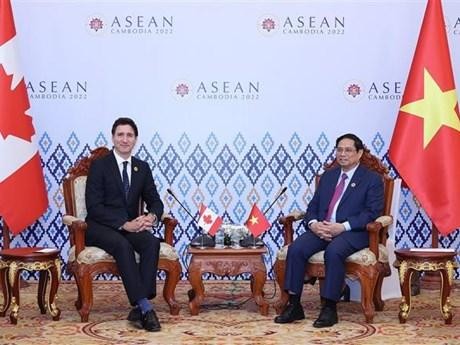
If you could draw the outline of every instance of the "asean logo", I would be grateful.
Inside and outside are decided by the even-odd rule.
[[[265,35],[270,36],[276,33],[278,28],[278,21],[275,16],[271,15],[267,15],[260,17],[260,18],[257,25],[260,32]]]
[[[343,90],[345,98],[350,101],[354,102],[358,101],[362,98],[364,90],[364,88],[361,82],[353,80],[353,81],[346,82]]]
[[[192,89],[190,83],[186,81],[181,80],[173,84],[172,91],[174,97],[179,100],[184,100],[189,98],[192,92]]]
[[[92,19],[91,20],[89,24],[90,28],[96,32],[102,29],[103,27],[103,21],[99,18],[94,18]]]
[[[103,17],[99,15],[93,15],[89,17],[88,18],[85,24],[86,29],[92,34],[99,35],[100,33],[106,31],[104,30],[106,25],[105,21]]]

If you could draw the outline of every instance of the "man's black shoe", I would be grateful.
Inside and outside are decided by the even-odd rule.
[[[143,329],[150,332],[156,332],[161,330],[161,326],[154,310],[150,310],[141,316],[141,324]]]
[[[319,317],[314,321],[313,326],[313,327],[318,328],[330,327],[337,323],[338,321],[337,311],[329,307],[325,306],[324,306],[321,311]]]
[[[129,313],[127,319],[127,320],[132,322],[136,322],[141,320],[141,315],[142,317],[141,311],[139,307],[134,307]]]
[[[284,310],[281,314],[275,317],[274,322],[283,324],[284,323],[290,323],[297,320],[305,319],[305,317],[303,309],[301,305],[302,304],[288,304]]]

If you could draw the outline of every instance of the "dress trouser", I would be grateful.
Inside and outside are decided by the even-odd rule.
[[[291,291],[296,294],[301,295],[303,288],[305,276],[305,267],[308,260],[312,255],[322,250],[325,250],[324,258],[325,262],[325,278],[320,292],[321,297],[336,301],[340,299],[345,278],[345,261],[348,256],[364,248],[368,247],[369,241],[368,233],[364,231],[359,232],[345,231],[336,237],[331,241],[322,240],[310,230],[308,230],[300,236],[289,246],[286,261],[286,266],[284,288],[287,291]]]
[[[99,247],[114,257],[116,263],[131,305],[135,305],[137,301],[143,298],[151,299],[156,296],[156,276],[159,257],[160,241],[148,231],[143,231],[135,233],[116,230],[100,224],[92,222],[88,222],[88,228],[86,234],[86,245]],[[140,255],[140,261],[138,264],[135,259],[135,251]]]

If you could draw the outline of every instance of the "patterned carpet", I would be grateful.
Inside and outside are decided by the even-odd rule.
[[[247,282],[205,282],[206,291],[210,296],[206,298],[198,316],[190,316],[186,297],[189,284],[181,281],[176,291],[176,296],[182,307],[179,316],[171,316],[164,301],[160,298],[156,299],[156,309],[162,325],[162,331],[158,333],[148,333],[134,327],[125,319],[129,310],[128,304],[121,284],[117,282],[109,282],[97,283],[94,291],[95,300],[89,323],[80,323],[78,314],[73,306],[77,287],[72,283],[60,283],[57,304],[62,312],[60,321],[52,321],[50,315],[40,315],[36,301],[37,284],[31,282],[28,287],[21,289],[21,303],[18,325],[10,325],[8,317],[0,318],[0,344],[32,345],[53,344],[105,344],[109,345],[122,344],[261,344],[267,345],[284,344],[437,344],[460,344],[460,320],[458,315],[460,300],[457,289],[450,295],[454,314],[452,325],[444,325],[439,309],[439,292],[423,290],[420,295],[413,298],[413,308],[406,324],[400,325],[397,318],[399,299],[388,300],[384,311],[376,314],[373,324],[365,324],[359,304],[355,302],[338,304],[340,323],[329,329],[316,329],[311,326],[318,313],[319,303],[316,287],[306,286],[302,300],[306,313],[306,320],[288,325],[279,325],[272,322],[276,312],[271,307],[268,317],[261,316],[254,302],[249,296],[249,286]],[[267,299],[273,296],[273,282],[267,282],[265,289]],[[271,305],[275,299],[269,299]],[[158,285],[161,292],[162,283]]]

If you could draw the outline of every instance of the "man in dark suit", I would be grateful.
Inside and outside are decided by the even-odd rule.
[[[307,209],[305,222],[308,226],[307,231],[299,237],[289,246],[286,261],[286,269],[284,287],[289,294],[289,302],[282,314],[275,318],[275,323],[288,323],[305,318],[303,309],[300,303],[300,299],[304,282],[305,266],[311,256],[320,251],[325,250],[325,276],[324,283],[320,291],[323,304],[319,317],[314,321],[313,326],[317,328],[329,327],[338,322],[336,304],[342,294],[345,278],[345,261],[348,256],[368,246],[369,242],[368,234],[365,228],[367,223],[376,219],[383,212],[384,194],[383,180],[378,174],[359,164],[364,148],[362,141],[355,134],[346,134],[339,137],[336,141],[336,157],[339,167],[327,171],[321,176],[319,184]]]
[[[160,241],[149,231],[162,215],[163,211],[163,204],[157,192],[149,165],[145,162],[132,156],[132,151],[136,143],[138,135],[138,128],[131,118],[119,118],[114,123],[112,127],[113,150],[106,156],[93,162],[89,170],[86,185],[86,205],[88,213],[86,220],[88,227],[86,234],[86,244],[90,246],[96,246],[103,249],[115,258],[130,304],[136,307],[128,315],[128,320],[142,323],[142,327],[148,331],[159,331],[161,327],[152,305],[149,300],[156,296],[156,277],[159,255]],[[140,199],[145,203],[147,212],[140,215]],[[135,262],[135,251],[140,255],[140,263]]]

